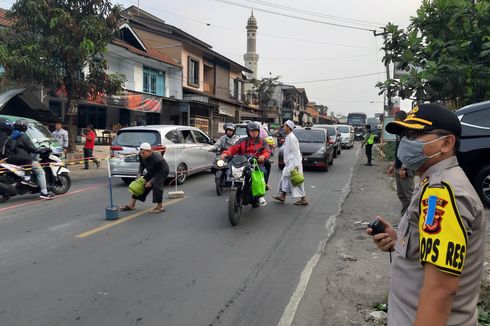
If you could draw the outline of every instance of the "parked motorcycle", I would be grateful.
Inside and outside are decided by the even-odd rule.
[[[40,162],[46,176],[46,180],[48,191],[50,191],[57,195],[65,194],[71,187],[71,182],[70,171],[65,167],[63,162],[57,155],[53,154],[49,151],[47,151],[40,155]],[[27,185],[25,185],[21,182],[24,180],[25,172],[21,167],[11,164],[3,163],[0,166],[0,203],[3,203],[7,201],[12,197],[18,195],[40,193],[40,188]]]
[[[251,177],[253,169],[257,163],[256,159],[252,156],[244,155],[235,155],[228,164],[230,170],[228,174],[227,182],[230,182],[231,186],[231,190],[229,194],[228,205],[228,216],[230,223],[234,226],[238,225],[241,215],[242,207],[250,204],[255,208],[259,206],[259,197],[253,197],[251,193]]]

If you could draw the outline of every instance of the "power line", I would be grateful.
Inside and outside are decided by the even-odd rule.
[[[245,33],[245,30],[232,27],[219,25],[206,22],[193,18],[185,16],[171,12],[162,10],[158,8],[152,7],[146,5],[142,5],[142,7],[158,12],[167,14],[185,19],[209,27],[231,31],[242,34]],[[290,40],[312,44],[317,44],[334,46],[350,48],[363,49],[372,49],[369,47],[360,46],[352,45],[348,45],[329,42],[325,42],[316,40],[312,40],[286,36],[282,35],[278,35],[265,33],[260,33],[258,35],[272,38]],[[134,5],[137,4],[129,0],[125,0],[125,2]]]
[[[269,10],[260,8],[253,6],[245,5],[226,0],[215,0],[221,2],[240,7],[251,9],[268,13],[273,15],[282,16],[295,19],[306,21],[323,24],[328,25],[344,28],[373,32],[375,29],[370,29],[353,26],[346,25],[328,22],[320,20],[315,19],[311,19],[293,15],[282,13],[276,12]]]
[[[369,57],[377,55],[372,53],[368,54],[353,56],[334,57],[320,58],[322,57],[314,58],[292,57],[276,57],[260,56],[261,61],[262,60],[275,60],[296,61],[324,61],[335,60],[350,59],[364,57]],[[226,52],[220,52],[231,56],[240,57],[244,56],[242,55],[244,54],[238,54]]]
[[[325,79],[317,80],[304,81],[300,81],[285,83],[288,84],[300,84],[313,83],[322,82],[333,81],[351,79],[364,77],[377,75],[381,74],[385,74],[383,73],[378,72],[376,73],[364,74],[360,75],[348,76],[336,78]]]
[[[332,15],[321,13],[314,11],[310,11],[298,8],[291,7],[283,5],[276,4],[265,1],[257,0],[245,0],[245,1],[279,9],[296,12],[300,12],[309,15],[317,17],[326,18],[334,20],[337,20],[345,22],[352,23],[369,26],[374,26],[378,27],[385,24],[380,23],[363,20],[349,18]]]

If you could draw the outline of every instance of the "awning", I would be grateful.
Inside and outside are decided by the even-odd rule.
[[[24,117],[36,120],[42,123],[53,123],[60,119],[60,118],[45,105],[36,96],[26,89],[17,89],[8,91],[4,93],[0,94],[0,114]]]
[[[102,93],[95,94],[78,102],[82,104],[89,104],[98,105],[115,108],[122,108],[136,111],[152,113],[160,113],[162,108],[162,97],[156,96],[149,94],[135,92],[127,90],[124,90],[121,94],[117,95],[108,96]],[[67,94],[64,88],[59,88],[52,95],[59,98],[66,98]]]
[[[110,107],[123,108],[136,111],[152,113],[160,113],[162,106],[162,97],[154,96],[147,94],[138,93],[125,90],[122,94],[118,95],[107,96],[105,95],[95,96],[86,100],[86,102],[91,103],[102,105]]]

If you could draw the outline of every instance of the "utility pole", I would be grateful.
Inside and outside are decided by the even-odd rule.
[[[383,28],[383,32],[378,33],[375,29],[373,33],[375,37],[379,36],[383,36],[385,52],[385,58],[388,57],[388,51],[386,48],[387,38],[388,32],[387,34],[386,28]],[[387,113],[388,117],[392,109],[393,104],[392,101],[390,94],[387,92],[385,92],[387,100],[387,107],[385,107],[385,116]],[[390,63],[389,61],[385,61],[386,75],[386,80],[390,80]]]

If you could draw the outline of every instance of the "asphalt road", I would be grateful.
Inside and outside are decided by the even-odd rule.
[[[137,211],[122,214],[117,223],[107,224],[104,210],[107,205],[107,183],[104,177],[79,179],[74,182],[70,193],[51,201],[40,201],[33,197],[14,198],[0,206],[0,325],[92,325],[256,325],[288,325],[296,300],[301,298],[301,288],[312,258],[319,251],[319,246],[333,231],[333,225],[326,220],[339,213],[339,204],[346,194],[357,152],[355,148],[343,151],[328,172],[310,171],[305,172],[307,194],[311,205],[305,207],[294,207],[292,199],[286,204],[274,203],[271,197],[274,191],[268,192],[268,206],[256,209],[245,207],[239,226],[232,228],[227,219],[227,192],[220,198],[215,193],[212,173],[205,173],[189,178],[182,188],[187,198],[171,202],[165,213],[158,215],[143,213],[153,204],[139,204]],[[124,204],[129,197],[126,186],[116,180],[114,194],[118,204]],[[275,163],[269,184],[276,185],[281,175]]]

